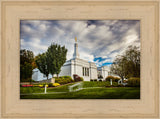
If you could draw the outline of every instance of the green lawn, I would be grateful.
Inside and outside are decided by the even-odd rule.
[[[69,85],[73,85],[74,84],[70,84],[54,88],[47,88],[47,92],[51,94],[34,94],[37,93],[42,93],[44,92],[44,88],[34,87],[21,87],[20,91],[22,95],[19,97],[22,99],[140,99],[140,88],[136,87],[105,87],[106,83],[109,83],[107,82],[84,82],[83,88],[86,88],[76,92],[69,92],[68,87]],[[52,93],[57,92],[54,94]],[[95,88],[90,88],[93,87]],[[59,92],[61,93],[56,93]]]

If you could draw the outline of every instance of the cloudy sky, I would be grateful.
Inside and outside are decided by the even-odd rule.
[[[115,56],[122,54],[126,49],[129,45],[140,46],[140,21],[136,20],[84,20],[78,21],[64,20],[66,21],[58,20],[22,20],[20,24],[20,31],[21,49],[25,49],[33,51],[35,56],[40,53],[42,53],[46,51],[48,47],[51,43],[56,43],[66,47],[68,50],[67,55],[67,59],[71,59],[73,57],[75,37],[77,37],[78,43],[78,48],[81,60],[82,58],[91,62],[95,62],[97,66],[101,66],[108,65],[112,64],[112,63],[115,58]]]

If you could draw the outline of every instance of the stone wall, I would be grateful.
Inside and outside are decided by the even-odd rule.
[[[71,74],[71,65],[65,65],[61,67],[61,71],[59,75],[60,76],[70,76]]]

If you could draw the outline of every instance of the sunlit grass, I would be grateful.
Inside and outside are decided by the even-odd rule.
[[[105,87],[108,82],[84,82],[83,87],[85,89],[75,92],[69,92],[68,87],[69,85],[73,85],[74,84],[70,84],[57,87],[53,88],[47,88],[47,90],[48,94],[38,94],[24,95],[25,94],[32,93],[44,93],[44,88],[34,87],[21,87],[21,94],[23,94],[19,97],[22,99],[140,99],[140,88],[138,87]],[[65,92],[63,93],[55,94],[51,92]],[[94,88],[89,88],[92,87]],[[97,88],[98,87],[100,88]]]

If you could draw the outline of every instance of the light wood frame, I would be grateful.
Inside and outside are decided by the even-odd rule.
[[[2,33],[1,42],[1,89],[0,95],[1,105],[0,112],[1,110],[1,118],[150,118],[159,119],[159,65],[159,18],[159,7],[160,3],[159,0],[133,1],[128,0],[124,1],[112,1],[106,0],[100,1],[96,0],[92,1],[83,0],[83,1],[72,0],[58,1],[52,0],[46,1],[30,0],[26,1],[22,0],[1,0],[1,29]],[[80,99],[76,100],[72,99],[71,100],[67,99],[37,99],[32,100],[30,99],[26,99],[20,100],[19,74],[20,72],[19,62],[20,62],[19,56],[20,44],[20,23],[19,25],[21,19],[35,19],[78,20],[82,19],[84,20],[88,20],[123,19],[134,20],[132,19],[140,20],[141,24],[141,100],[129,99],[130,100],[125,99],[121,100],[117,99],[109,100],[111,99],[95,99],[91,100],[87,99]]]

